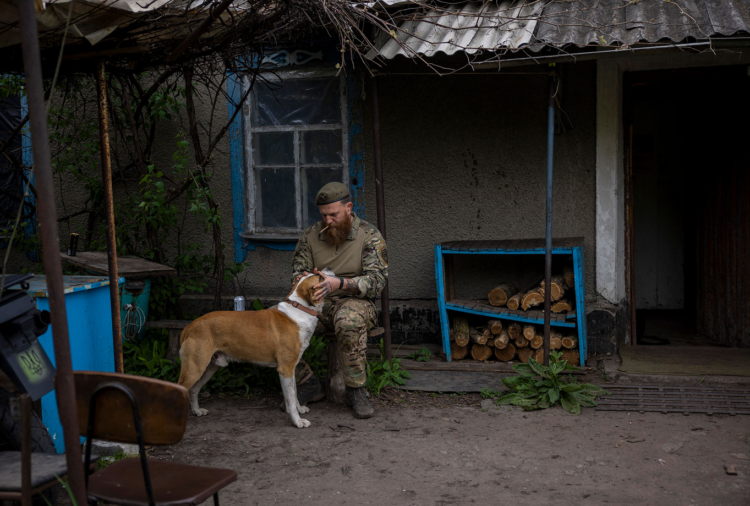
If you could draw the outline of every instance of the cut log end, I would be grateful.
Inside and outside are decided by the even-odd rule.
[[[471,354],[473,359],[480,361],[484,361],[488,359],[492,356],[493,349],[485,345],[478,344],[474,344],[471,349]]]
[[[558,275],[551,278],[551,285],[550,298],[553,302],[561,299],[565,293],[567,286],[564,279],[562,275]],[[545,281],[541,282],[540,290],[543,296],[545,289]]]
[[[512,340],[516,340],[518,337],[522,336],[522,330],[521,326],[517,323],[510,323],[512,324],[508,325],[507,330],[509,336]]]
[[[452,320],[452,334],[453,334],[455,343],[459,346],[467,346],[469,342],[470,336],[470,332],[467,318],[460,316],[454,316]]]
[[[529,340],[522,336],[520,336],[515,340],[515,344],[516,348],[520,349],[521,348],[525,348],[529,346]]]
[[[580,366],[580,353],[575,350],[563,350],[561,360],[566,360],[568,363],[577,367]]]
[[[476,344],[483,345],[487,342],[488,336],[481,332],[475,329],[470,329],[469,333],[470,341]]]
[[[534,354],[536,350],[532,350],[534,349],[527,347],[518,350],[518,357],[520,361],[524,363],[528,363],[530,357]]]
[[[566,284],[568,288],[574,288],[575,284],[575,279],[573,265],[569,264],[564,267],[563,272],[563,276]]]
[[[571,301],[567,298],[555,302],[551,304],[551,311],[554,313],[559,313],[572,311],[573,305]]]
[[[468,354],[468,346],[459,346],[454,342],[452,342],[450,347],[452,360],[460,360],[465,358]]]
[[[510,338],[507,331],[502,331],[495,339],[494,344],[495,348],[499,349],[503,349],[507,347],[510,342]]]
[[[534,326],[528,324],[523,326],[523,335],[527,340],[531,340],[536,334],[536,330]]]
[[[521,301],[523,294],[519,293],[509,298],[506,305],[508,309],[514,310],[518,310],[521,304]]]
[[[495,348],[495,355],[497,359],[507,362],[513,359],[516,353],[516,349],[514,345],[509,343],[504,349]]]
[[[558,337],[551,337],[550,340],[550,349],[553,350],[559,350],[562,346],[562,340]]]
[[[522,297],[521,304],[521,308],[525,311],[532,307],[534,307],[544,303],[544,296],[541,289],[536,289],[528,292]]]
[[[529,342],[530,343],[530,347],[536,350],[537,349],[541,348],[543,346],[544,340],[543,336],[539,335],[535,335]]]
[[[577,349],[578,347],[578,339],[574,336],[566,336],[561,339],[561,341],[563,348],[570,349]]]
[[[518,292],[518,288],[512,283],[503,283],[488,292],[488,298],[491,305],[499,307],[505,306],[509,298]]]
[[[503,325],[501,320],[489,320],[487,325],[490,330],[492,334],[496,335],[500,334],[503,329]]]

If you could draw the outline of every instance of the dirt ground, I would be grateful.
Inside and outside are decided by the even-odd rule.
[[[375,401],[376,416],[368,420],[355,420],[348,409],[324,403],[314,403],[306,416],[313,426],[298,430],[278,408],[282,396],[240,398],[212,396],[201,402],[211,412],[201,419],[191,415],[185,439],[173,448],[152,448],[151,456],[199,465],[234,468],[240,477],[220,494],[221,505],[309,504],[314,505],[373,504],[435,505],[489,503],[507,499],[517,504],[581,504],[750,505],[750,418],[745,416],[606,412],[584,409],[580,416],[573,416],[558,408],[535,412],[506,407],[481,409],[479,395],[409,393],[390,390]],[[730,477],[725,470],[725,464],[734,464],[738,474]]]

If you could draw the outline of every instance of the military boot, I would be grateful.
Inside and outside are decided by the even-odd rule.
[[[354,417],[363,419],[372,417],[375,411],[369,401],[369,394],[364,386],[357,388],[346,386],[346,396],[353,409]]]

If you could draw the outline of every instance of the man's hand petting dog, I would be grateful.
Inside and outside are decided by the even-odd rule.
[[[334,290],[342,290],[349,293],[359,293],[359,288],[357,284],[353,279],[341,278],[327,275],[324,271],[320,271],[316,268],[313,273],[320,276],[323,280],[323,281],[312,288],[315,290],[314,297],[315,300],[321,300],[327,298]]]

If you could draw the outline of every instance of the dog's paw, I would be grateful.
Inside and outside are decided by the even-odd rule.
[[[196,416],[204,416],[208,414],[208,410],[204,408],[200,408],[196,410],[193,410],[193,414]]]
[[[311,409],[306,406],[300,406],[298,407],[298,411],[300,414],[304,414],[309,412],[310,410]]]
[[[311,424],[308,420],[300,418],[298,422],[296,424],[297,428],[305,428],[310,426]]]

